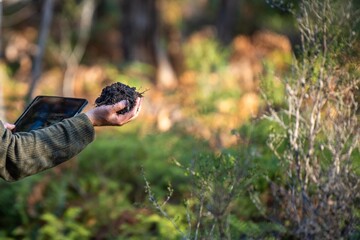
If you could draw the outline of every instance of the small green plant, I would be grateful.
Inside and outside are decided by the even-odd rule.
[[[151,190],[150,184],[144,174],[146,192],[148,193],[149,201],[160,214],[171,222],[180,235],[182,239],[232,239],[232,231],[237,230],[232,228],[231,219],[232,213],[235,207],[236,200],[243,194],[247,192],[247,188],[251,185],[253,176],[252,165],[250,160],[251,154],[246,157],[226,152],[216,154],[200,154],[194,158],[189,166],[184,165],[176,161],[175,162],[184,172],[189,179],[190,183],[190,189],[189,196],[185,201],[186,215],[185,217],[187,224],[179,225],[175,218],[167,213],[165,206],[169,201],[173,191],[170,187],[169,195],[161,205]]]
[[[77,219],[81,213],[81,208],[72,207],[72,208],[67,209],[62,218],[59,217],[51,213],[46,213],[41,216],[41,219],[45,222],[44,226],[40,229],[38,239],[52,239],[56,240],[67,239],[72,240],[89,239],[91,232],[87,228],[77,221]]]

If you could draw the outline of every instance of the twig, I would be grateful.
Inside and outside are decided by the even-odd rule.
[[[165,201],[161,206],[158,202],[155,196],[152,192],[151,189],[150,184],[147,179],[143,170],[142,175],[145,182],[145,190],[148,195],[149,199],[149,200],[158,211],[168,220],[169,220],[176,230],[181,234],[183,240],[184,239],[188,239],[181,229],[179,227],[174,221],[167,213],[163,208],[166,203],[167,203],[168,199],[170,199],[168,195],[167,201]]]

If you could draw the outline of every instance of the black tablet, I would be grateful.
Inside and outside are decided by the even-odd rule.
[[[15,128],[12,132],[28,132],[32,130],[40,129],[61,121],[64,119],[72,117],[81,112],[83,108],[87,105],[88,101],[85,99],[77,98],[73,98],[54,96],[37,96],[28,106],[20,117],[16,120],[15,124]]]

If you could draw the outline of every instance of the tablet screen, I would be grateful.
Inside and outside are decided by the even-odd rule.
[[[38,96],[31,102],[24,112],[15,123],[15,128],[12,132],[27,132],[38,129],[46,127],[70,117],[74,116],[82,111],[82,110],[86,105],[88,103],[86,99],[74,98],[61,97],[53,96]]]

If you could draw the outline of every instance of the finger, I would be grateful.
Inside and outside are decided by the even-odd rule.
[[[136,110],[135,115],[136,113],[136,117],[138,115],[141,110],[142,104],[142,98],[138,98],[136,102],[135,108]]]
[[[15,128],[15,125],[7,123],[4,123],[5,128],[11,130]]]
[[[123,114],[117,114],[116,118],[119,120],[117,120],[120,125],[123,125],[129,122],[135,118],[136,118],[138,114],[140,109],[139,108],[141,103],[141,99],[139,98],[137,98],[133,107],[130,111]]]
[[[138,97],[135,101],[135,103],[133,107],[132,112],[136,113],[138,111],[141,104],[141,100],[142,101],[140,97]]]
[[[113,111],[117,112],[127,107],[128,106],[128,102],[127,100],[123,100],[113,105],[112,106]]]
[[[135,119],[139,114],[141,109],[142,98],[138,98],[136,101],[136,103],[132,112],[132,115],[130,119],[131,120]]]

